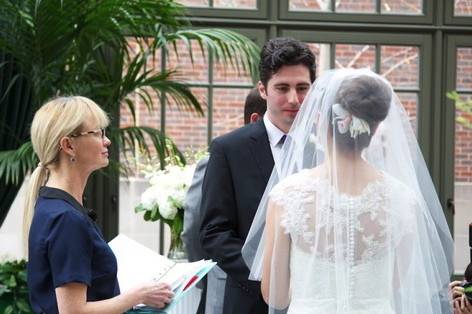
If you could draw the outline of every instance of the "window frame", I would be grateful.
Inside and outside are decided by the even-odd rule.
[[[266,19],[268,16],[268,4],[269,0],[256,0],[256,9],[239,9],[225,8],[203,7],[196,7],[186,6],[187,12],[191,15],[189,16],[227,18],[232,18],[236,16],[242,16],[247,19]],[[210,5],[214,1],[210,0]]]
[[[454,102],[445,96],[448,91],[456,90],[457,62],[457,48],[472,48],[472,37],[465,35],[447,35],[445,48],[447,61],[446,64],[447,71],[443,81],[444,90],[442,92],[442,101],[445,105],[443,109],[442,124],[445,131],[441,135],[441,143],[443,148],[441,151],[442,167],[441,172],[442,176],[440,192],[444,195],[446,200],[454,200],[455,194],[455,114],[456,110]],[[445,211],[447,220],[452,234],[454,235],[454,213],[450,211]],[[467,91],[467,94],[472,94],[472,91]],[[448,201],[446,201],[446,207]]]
[[[377,13],[352,13],[322,12],[312,11],[314,12],[292,11],[289,10],[289,0],[280,0],[279,5],[280,19],[285,20],[311,20],[331,22],[339,22],[344,23],[348,22],[357,23],[380,23],[405,24],[409,23],[414,24],[431,24],[433,21],[433,0],[423,0],[423,14],[419,15],[405,14],[384,14],[380,13],[380,0],[376,0],[377,8]]]
[[[468,16],[456,16],[455,13],[455,6],[454,1],[445,1],[445,12],[444,10],[445,18],[445,23],[449,25],[472,25],[472,15]]]

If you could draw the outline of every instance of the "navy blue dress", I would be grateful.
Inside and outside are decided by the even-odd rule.
[[[27,277],[31,307],[35,313],[58,313],[55,289],[65,284],[75,282],[87,285],[87,301],[96,301],[111,298],[119,294],[119,287],[117,279],[117,264],[115,256],[103,237],[95,222],[89,216],[89,211],[82,206],[68,193],[59,189],[41,186],[29,234],[29,261],[27,267]]]

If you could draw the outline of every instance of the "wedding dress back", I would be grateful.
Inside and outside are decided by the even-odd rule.
[[[243,249],[242,254],[251,271],[250,279],[261,281],[262,293],[269,306],[269,313],[340,314],[441,314],[452,312],[447,297],[447,286],[452,270],[452,239],[436,192],[407,115],[388,81],[367,69],[329,71],[316,80],[305,99],[282,148],[281,162],[275,166]]]
[[[304,170],[283,180],[271,190],[269,202],[280,211],[280,225],[291,240],[290,261],[290,275],[291,299],[288,313],[394,313],[393,306],[390,301],[395,289],[392,280],[384,280],[395,276],[395,255],[389,254],[398,244],[400,233],[387,229],[395,227],[402,230],[401,234],[405,237],[413,231],[413,214],[417,202],[410,190],[395,179],[386,174],[379,179],[371,182],[357,195],[350,195],[336,191],[326,179],[316,177],[311,170]],[[345,273],[340,275],[336,273],[336,253],[343,255]],[[344,209],[338,213],[334,213],[331,204]],[[335,245],[336,239],[335,233],[339,233],[342,244]],[[345,228],[336,228],[332,221],[336,221]],[[335,288],[339,281],[344,289]],[[392,203],[398,205],[398,208],[391,208]],[[336,252],[335,247],[341,248],[341,252]],[[402,199],[402,204],[396,202],[398,198]],[[389,236],[398,234],[396,239]]]

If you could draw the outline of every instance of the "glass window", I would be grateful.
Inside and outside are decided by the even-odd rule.
[[[215,0],[211,1],[207,0],[177,0],[181,4],[190,7],[206,7],[232,9],[257,9],[257,0]]]
[[[419,15],[423,14],[423,0],[380,0],[380,8],[377,8],[377,0],[338,0],[334,1],[328,0],[316,0],[312,1],[298,0],[289,0],[289,11],[302,11],[325,12],[350,13],[360,13],[375,14],[379,12],[382,14],[396,14]],[[470,0],[461,0],[464,1],[472,1]]]
[[[418,93],[410,93],[400,92],[396,91],[396,94],[399,98],[408,115],[410,123],[411,123],[412,127],[415,132],[416,135],[417,133],[417,127],[418,121],[417,117],[418,101]]]
[[[318,0],[314,1],[296,0],[290,0],[289,3],[289,11],[316,11],[327,12],[332,11],[331,4],[331,0]]]
[[[180,3],[180,4],[191,7],[209,7],[209,0],[177,0],[176,2]]]
[[[173,47],[168,47],[168,54],[166,60],[166,68],[176,70],[175,76],[180,79],[190,83],[208,83],[208,54],[203,55],[200,48],[197,43],[192,43],[192,54],[191,56],[187,46],[183,41],[177,42],[177,47],[178,55]]]
[[[455,167],[454,172],[455,176],[454,189],[455,208],[454,223],[455,255],[455,269],[456,273],[463,273],[470,260],[468,240],[468,225],[472,220],[472,120],[472,116],[468,114],[456,107],[456,119],[460,117],[464,119],[465,123],[456,122],[455,129]],[[460,96],[460,101],[472,103],[472,48],[458,48],[456,52],[457,63],[456,74],[456,89]]]
[[[375,70],[375,63],[376,53],[375,46],[371,45],[366,45],[358,44],[354,45],[350,44],[335,44],[335,68],[370,68],[371,70]]]
[[[383,45],[380,48],[380,74],[390,81],[397,94],[409,117],[413,128],[417,135],[417,108],[419,96],[419,84],[420,80],[419,71],[419,47],[413,46],[405,46]]]
[[[381,13],[386,14],[405,14],[418,15],[422,14],[423,10],[423,0],[400,0],[402,1],[394,0],[381,0]]]
[[[249,74],[247,73],[241,68],[238,69],[230,65],[226,65],[222,61],[218,62],[214,62],[213,69],[213,83],[228,84],[234,83],[237,84],[247,84],[252,85],[252,80]]]
[[[214,0],[213,7],[218,8],[241,9],[257,9],[257,0]]]
[[[454,15],[457,16],[472,16],[472,0],[455,0],[454,3]]]
[[[468,226],[472,219],[472,129],[456,122],[455,133],[455,167],[454,172],[455,176],[454,189],[455,208],[454,223],[455,255],[455,269],[456,273],[463,273],[470,260],[468,240]],[[456,117],[463,117],[470,122],[472,122],[472,117],[463,113],[463,112],[456,108]],[[472,101],[472,95],[461,95],[461,101]]]
[[[318,77],[322,74],[324,70],[326,70],[330,68],[330,49],[331,45],[329,44],[311,43],[307,43],[308,46],[315,56],[316,60],[316,77]]]
[[[337,0],[336,3],[335,12],[352,13],[375,13],[376,11],[376,0]]]
[[[191,88],[192,92],[197,98],[202,106],[205,116],[200,116],[194,111],[178,109],[171,100],[166,106],[166,114],[165,129],[166,135],[170,137],[182,152],[190,152],[205,149],[207,145],[208,132],[207,134],[208,121],[207,114],[208,92],[208,88]]]
[[[212,137],[214,138],[227,133],[244,125],[244,105],[246,97],[251,89],[229,88],[215,88],[213,91],[213,128]]]
[[[472,48],[457,48],[457,73],[456,88],[459,90],[472,91]]]
[[[419,47],[409,46],[399,46],[381,45],[381,54],[380,73],[390,81],[395,89],[403,88],[406,89],[415,89],[419,88]]]

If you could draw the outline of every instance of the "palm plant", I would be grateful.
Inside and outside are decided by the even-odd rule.
[[[122,106],[126,106],[133,116],[133,126],[119,129],[116,120],[108,132],[115,143],[119,143],[121,150],[134,150],[139,148],[149,155],[150,147],[154,147],[161,162],[172,151],[177,152],[176,145],[167,146],[165,137],[157,128],[137,126],[135,116],[136,99],[142,101],[151,112],[155,108],[157,99],[167,98],[179,107],[193,110],[199,114],[203,114],[202,107],[185,82],[179,80],[175,70],[161,71],[146,68],[147,59],[161,49],[173,49],[178,55],[177,42],[182,41],[187,44],[188,52],[192,58],[192,43],[196,43],[203,53],[211,53],[216,60],[250,73],[254,76],[258,59],[258,47],[246,37],[232,31],[217,29],[193,29],[185,17],[185,9],[173,0],[0,0],[0,51],[8,56],[6,63],[0,61],[0,71],[9,64],[14,64],[16,70],[12,75],[6,88],[0,94],[0,106],[10,106],[6,101],[16,88],[16,92],[29,93],[28,102],[31,112],[51,97],[60,94],[78,94],[90,97],[115,117]],[[14,147],[7,150],[0,146],[0,176],[8,185],[21,183],[23,176],[37,164],[30,141],[17,137]],[[130,39],[138,45],[140,51],[131,51]],[[28,125],[31,120],[31,114],[24,113],[23,117]],[[5,123],[1,128],[2,134],[6,134],[8,127]],[[14,86],[22,82],[23,91]]]

